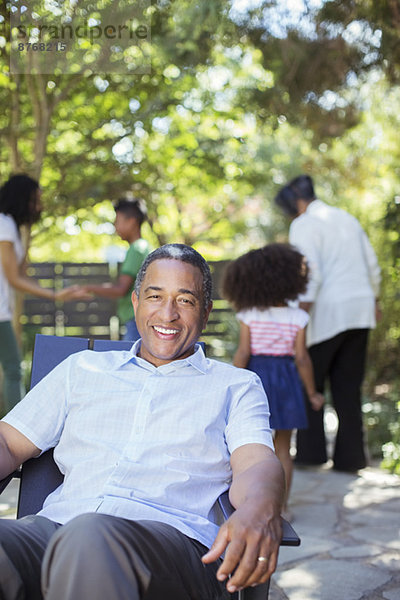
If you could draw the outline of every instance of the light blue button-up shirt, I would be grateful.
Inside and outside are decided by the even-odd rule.
[[[200,347],[188,358],[157,367],[137,356],[140,340],[128,351],[95,352],[87,350],[71,355],[35,386],[4,420],[22,433],[43,451],[55,446],[54,458],[59,468],[65,476],[64,483],[48,497],[40,514],[62,524],[80,514],[94,511],[135,520],[145,519],[165,522],[210,547],[218,530],[214,506],[218,496],[231,485],[230,455],[240,445],[257,442],[273,448],[267,399],[259,379],[254,373],[205,357]]]

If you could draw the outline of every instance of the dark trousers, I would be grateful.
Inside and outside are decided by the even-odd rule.
[[[29,516],[16,521],[4,519],[0,520],[0,600],[115,600],[212,600],[226,598],[223,585],[216,580],[216,572],[220,563],[204,566],[200,557],[208,550],[202,544],[188,537],[169,525],[152,521],[133,521],[97,513],[91,513],[78,516],[62,527],[41,516]]]
[[[339,470],[353,471],[367,466],[364,446],[361,401],[361,386],[364,376],[367,345],[369,329],[356,329],[343,332],[330,339],[314,345],[308,349],[313,365],[317,390],[322,393],[327,379],[329,380],[333,406],[336,411],[339,421],[333,457],[334,467]],[[327,461],[326,442],[324,428],[324,410],[314,411],[307,400],[307,411],[309,423],[309,428],[297,431],[297,449],[296,462],[300,464],[321,464]]]
[[[16,338],[10,321],[0,322],[0,364],[3,370],[4,381],[3,390],[4,414],[8,412],[18,403],[21,398],[21,385],[20,354]]]

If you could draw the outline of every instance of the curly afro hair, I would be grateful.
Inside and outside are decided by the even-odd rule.
[[[228,264],[224,272],[221,287],[221,295],[232,303],[236,311],[255,307],[262,308],[285,305],[289,300],[294,300],[305,291],[308,280],[309,271],[304,256],[289,244],[273,243],[247,253]]]

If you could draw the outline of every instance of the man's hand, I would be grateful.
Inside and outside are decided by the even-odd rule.
[[[214,543],[208,553],[204,555],[202,559],[204,563],[210,563],[216,561],[226,549],[225,557],[217,573],[217,577],[220,581],[224,581],[231,575],[227,585],[228,592],[232,593],[245,587],[257,585],[266,582],[270,577],[276,568],[280,541],[282,536],[281,520],[279,515],[271,515],[267,520],[258,514],[258,509],[249,502],[236,510],[233,514],[221,527]]]
[[[229,494],[231,502],[236,509],[232,515],[221,527],[210,550],[201,558],[205,564],[215,561],[225,552],[225,556],[216,576],[221,582],[230,577],[226,587],[231,594],[244,587],[253,586],[267,581],[276,568],[279,548],[282,535],[282,530],[280,514],[284,495],[284,476],[281,464],[271,449],[261,444],[246,444],[236,449],[231,455],[232,483]]]

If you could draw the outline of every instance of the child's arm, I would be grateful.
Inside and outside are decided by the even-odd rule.
[[[295,349],[295,363],[305,388],[307,395],[314,410],[319,410],[323,405],[325,400],[323,395],[316,391],[312,363],[305,344],[305,327],[296,334],[294,349]]]
[[[234,356],[233,361],[233,365],[237,367],[246,368],[250,357],[250,328],[245,324],[241,321],[239,321],[240,325],[239,342],[238,347]]]

